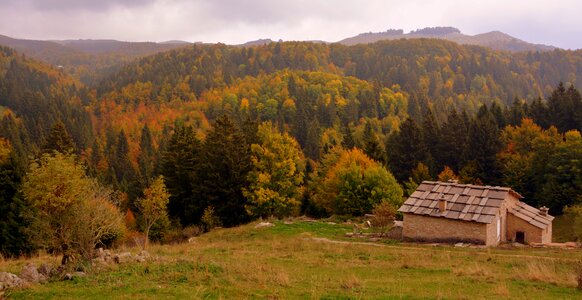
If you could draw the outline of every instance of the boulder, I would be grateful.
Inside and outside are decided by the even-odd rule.
[[[132,254],[129,252],[123,252],[125,253],[120,253],[113,256],[113,261],[114,259],[115,263],[120,264],[128,263],[134,260]]]
[[[253,228],[262,228],[273,227],[274,225],[273,223],[267,222],[261,222],[254,226],[256,227]]]
[[[150,255],[146,250],[142,250],[135,258],[136,261],[139,262],[144,262],[148,260],[151,256]]]
[[[20,287],[25,286],[26,282],[14,274],[6,272],[0,272],[0,291],[3,291],[7,289],[16,287]]]
[[[47,277],[40,273],[38,271],[37,267],[33,264],[28,264],[23,267],[23,268],[20,275],[20,278],[25,281],[31,283],[35,284],[41,282],[46,282],[47,278]]]
[[[85,277],[86,275],[86,273],[82,272],[76,272],[72,273],[67,273],[63,276],[63,280],[73,280],[75,278]]]
[[[53,272],[53,267],[49,266],[51,265],[45,264],[43,263],[38,269],[38,271],[39,273],[47,278],[50,277]]]

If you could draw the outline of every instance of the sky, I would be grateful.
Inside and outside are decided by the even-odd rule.
[[[0,34],[18,38],[47,40],[56,39],[113,39],[127,41],[153,41],[182,40],[192,42],[220,42],[230,44],[237,44],[262,38],[270,38],[274,40],[321,40],[333,42],[365,32],[380,32],[389,29],[402,29],[406,32],[424,27],[445,26],[456,27],[466,34],[475,34],[498,30],[528,42],[546,44],[568,49],[582,49],[582,1],[576,0],[403,0],[184,0],[0,0]]]

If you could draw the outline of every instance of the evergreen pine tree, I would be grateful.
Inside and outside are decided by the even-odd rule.
[[[139,176],[140,186],[139,190],[143,190],[146,187],[150,185],[153,179],[155,170],[156,160],[156,155],[152,139],[151,132],[147,124],[142,127],[140,142],[140,153],[138,157]]]
[[[48,137],[45,143],[42,148],[42,153],[51,153],[52,151],[56,151],[65,154],[70,154],[75,152],[75,145],[73,140],[67,131],[64,124],[60,121],[57,121],[51,129]]]
[[[178,217],[183,225],[186,225],[198,223],[206,206],[206,203],[201,203],[200,199],[195,197],[194,192],[198,179],[197,173],[201,148],[201,142],[196,138],[192,126],[177,125],[166,146],[161,159],[160,168],[160,172],[164,177],[166,186],[171,196],[169,202],[168,207],[170,215],[174,217]]]
[[[413,119],[409,118],[402,123],[398,132],[393,134],[390,138],[386,148],[388,153],[389,163],[390,168],[396,178],[401,182],[407,180],[411,175],[411,171],[421,162],[425,161],[427,157],[427,148],[424,143],[422,132]]]
[[[436,176],[436,167],[437,145],[439,144],[440,132],[440,127],[437,121],[432,109],[428,108],[423,120],[422,127],[423,144],[425,145],[427,152],[425,163],[430,171],[435,172],[432,176]]]
[[[439,142],[436,146],[436,159],[439,166],[449,166],[454,171],[458,171],[465,160],[466,150],[467,152],[468,136],[468,129],[465,122],[465,118],[454,110],[449,113],[447,120],[442,127]]]
[[[208,204],[215,208],[215,212],[225,226],[234,226],[249,221],[250,217],[247,212],[245,206],[247,202],[242,192],[242,188],[248,187],[247,175],[251,168],[251,161],[250,148],[246,141],[244,134],[239,130],[230,117],[223,115],[216,120],[213,128],[208,134],[202,148],[201,162],[199,170],[199,180],[195,190],[196,194]]]
[[[4,157],[0,157],[0,209],[2,216],[0,219],[0,254],[7,256],[17,256],[28,253],[31,249],[31,245],[28,240],[25,230],[28,224],[26,220],[22,215],[30,209],[24,201],[19,197],[18,192],[21,180],[14,157],[14,152],[11,152]],[[0,153],[2,150],[7,144],[0,139]]]
[[[476,172],[475,177],[486,183],[491,184],[495,179],[499,178],[499,172],[496,165],[496,155],[501,149],[502,145],[500,139],[500,131],[495,121],[494,117],[484,104],[480,109],[477,116],[473,121],[470,130],[469,145],[467,153],[467,160],[476,162]]]
[[[547,106],[540,97],[537,97],[532,103],[530,107],[530,116],[534,121],[535,123],[539,125],[543,128],[549,128],[550,124],[550,121],[549,110]]]
[[[380,141],[374,130],[370,121],[368,120],[366,123],[364,130],[363,143],[364,141],[364,153],[369,157],[380,163],[385,163],[386,159],[384,150]]]

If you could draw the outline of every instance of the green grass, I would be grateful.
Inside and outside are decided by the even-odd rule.
[[[530,299],[561,299],[582,298],[582,294],[576,288],[574,268],[575,262],[582,259],[582,253],[575,250],[535,249],[473,249],[398,243],[366,243],[345,238],[344,233],[353,231],[351,226],[321,222],[296,221],[292,225],[276,221],[274,227],[255,229],[253,224],[231,229],[221,229],[199,237],[191,244],[152,246],[149,252],[162,259],[141,264],[113,265],[84,277],[70,281],[52,282],[26,289],[12,291],[9,296],[16,299],[153,299],[164,298],[187,299],[261,299],[267,298],[352,299],[480,299],[503,298]],[[0,262],[0,271],[19,269],[26,261],[19,260]],[[48,257],[36,258],[37,263]]]

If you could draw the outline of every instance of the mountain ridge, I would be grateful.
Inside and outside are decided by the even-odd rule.
[[[452,27],[429,27],[406,33],[401,29],[389,29],[384,32],[373,32],[363,33],[337,41],[337,43],[350,46],[360,44],[367,44],[385,40],[423,38],[432,38],[448,40],[454,42],[465,45],[473,45],[487,47],[496,50],[515,52],[536,51],[551,51],[559,48],[558,47],[547,45],[530,43],[519,39],[500,31],[494,31],[473,35],[463,34],[459,29]]]

